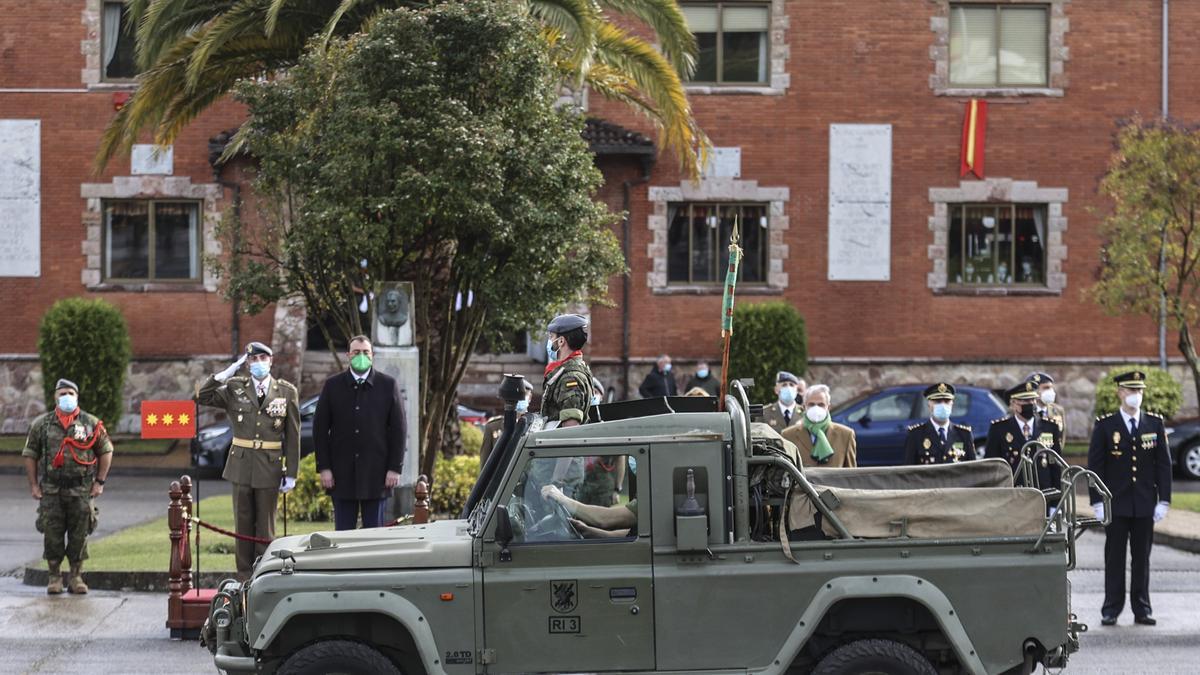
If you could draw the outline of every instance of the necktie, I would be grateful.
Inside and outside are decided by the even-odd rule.
[[[945,428],[939,427],[938,431],[941,443],[944,446],[947,440]]]
[[[1129,425],[1131,438],[1136,438],[1137,432],[1137,422],[1136,418],[1130,418]]]
[[[792,414],[792,412],[788,410],[784,410],[783,413],[785,420],[785,426],[790,425],[790,421]]]
[[[1027,441],[1031,436],[1031,429],[1029,423],[1023,423],[1022,428],[1024,437]]]

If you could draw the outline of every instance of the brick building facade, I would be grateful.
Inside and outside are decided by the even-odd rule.
[[[946,0],[738,0],[682,4],[703,49],[700,72],[689,88],[697,119],[719,151],[700,183],[684,181],[673,157],[647,153],[647,138],[612,125],[593,124],[588,136],[607,181],[599,196],[628,219],[617,226],[632,273],[609,284],[615,307],[594,307],[590,358],[599,374],[622,395],[626,371],[634,390],[657,353],[670,352],[682,365],[719,355],[720,271],[713,255],[732,215],[759,227],[738,302],[784,300],[807,318],[812,380],[830,381],[837,401],[881,384],[938,377],[999,388],[1038,366],[1060,376],[1075,430],[1084,428],[1095,379],[1112,362],[1156,360],[1156,330],[1148,319],[1106,317],[1083,295],[1096,273],[1100,243],[1096,227],[1109,206],[1097,194],[1117,121],[1136,113],[1152,118],[1161,112],[1163,83],[1162,3],[1155,0],[950,1]],[[16,275],[12,256],[0,262],[0,432],[18,432],[42,406],[35,352],[37,321],[54,299],[77,295],[102,297],[121,307],[130,325],[135,355],[128,410],[143,396],[181,397],[240,341],[286,337],[296,354],[288,368],[301,368],[296,307],[238,317],[220,295],[198,257],[219,252],[213,229],[243,181],[236,167],[213,170],[208,143],[241,121],[243,110],[223,101],[196,120],[174,144],[171,166],[119,156],[100,177],[89,168],[101,132],[133,85],[121,72],[128,46],[108,40],[120,12],[105,0],[57,0],[39,3],[8,2],[0,33],[0,120],[38,120],[39,189],[0,196],[0,202],[38,203],[39,270]],[[831,150],[831,125],[888,125],[890,161],[872,163],[889,171],[885,216],[851,222],[888,235],[865,244],[860,267],[874,269],[875,280],[846,280],[830,267],[829,249],[848,245],[839,204],[831,223],[831,168],[854,164]],[[1188,38],[1200,24],[1200,5],[1174,3],[1170,18],[1170,113],[1179,120],[1200,120],[1200,101],[1189,87],[1200,51]],[[112,256],[113,219],[172,224],[159,260],[175,261],[164,280],[138,266],[137,255]],[[463,399],[488,408],[501,371],[541,373],[535,360],[518,353],[478,358],[462,387]],[[959,161],[964,108],[972,97],[988,101],[985,178],[960,177]],[[649,128],[625,109],[592,96],[588,114],[652,136]],[[32,225],[0,222],[4,238]]]

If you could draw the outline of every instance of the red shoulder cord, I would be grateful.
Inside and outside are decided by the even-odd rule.
[[[544,377],[549,376],[551,372],[573,358],[578,357],[582,357],[582,350],[575,350],[566,357],[560,360],[548,363],[544,372]]]
[[[51,463],[54,468],[62,468],[65,462],[65,450],[70,447],[72,460],[78,465],[89,466],[96,464],[99,459],[95,457],[90,461],[83,461],[77,454],[76,450],[91,450],[101,432],[106,432],[102,421],[98,421],[95,429],[90,438],[83,442],[77,440],[69,436],[64,436],[57,453]],[[58,420],[65,430],[78,419],[79,413],[78,409],[69,415],[65,415],[56,408],[55,412]]]

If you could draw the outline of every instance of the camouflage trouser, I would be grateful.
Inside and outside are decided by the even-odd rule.
[[[54,562],[65,559],[75,563],[88,559],[86,538],[95,528],[96,516],[91,499],[87,496],[79,496],[66,493],[59,494],[45,494],[40,501],[38,512],[38,529],[44,533],[44,559]]]

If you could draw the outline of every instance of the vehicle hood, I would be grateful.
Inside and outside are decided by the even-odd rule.
[[[469,567],[471,563],[472,539],[468,534],[466,520],[447,520],[427,524],[340,531],[324,531],[311,534],[278,538],[270,544],[254,574],[281,570],[286,561],[275,556],[275,551],[289,550],[294,561],[294,570],[380,569]]]

